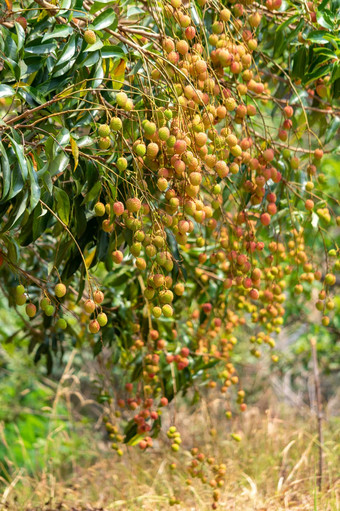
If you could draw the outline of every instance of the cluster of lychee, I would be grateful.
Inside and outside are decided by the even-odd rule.
[[[38,309],[36,305],[30,301],[30,302],[26,304],[27,300],[28,299],[28,295],[25,288],[23,284],[19,284],[15,290],[15,303],[20,306],[25,305],[25,311],[27,316],[32,319],[37,315]],[[57,312],[55,305],[53,305],[50,297],[49,297],[47,293],[43,295],[40,301],[40,309],[45,315],[49,317],[54,316]],[[55,285],[54,292],[54,301],[58,304],[61,298],[65,297],[67,290],[66,286],[61,282]],[[63,317],[59,317],[56,321],[56,327],[65,330],[67,327],[67,321]]]

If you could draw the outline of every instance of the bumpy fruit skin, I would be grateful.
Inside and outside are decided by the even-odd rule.
[[[89,299],[84,302],[84,307],[85,311],[89,314],[91,314],[95,311],[96,307],[96,305],[94,301]]]
[[[63,318],[59,318],[57,322],[56,321],[56,326],[61,329],[64,330],[67,328],[67,321]]]
[[[122,127],[122,122],[120,118],[119,117],[116,117],[112,118],[110,123],[110,127],[112,131],[121,131]]]
[[[118,105],[118,106],[123,107],[125,106],[128,99],[128,96],[123,92],[118,92],[116,96],[116,101]]]
[[[113,232],[114,228],[114,227],[113,223],[112,225],[109,219],[104,219],[102,223],[102,227],[103,231],[109,233]]]
[[[126,206],[128,211],[133,213],[138,212],[141,208],[141,203],[139,199],[137,198],[128,198],[126,202]]]
[[[117,160],[116,164],[119,171],[121,172],[126,170],[128,166],[128,163],[125,157],[119,157]]]
[[[118,250],[117,250],[113,252],[112,253],[112,259],[116,264],[120,264],[123,260],[124,256],[122,252]]]
[[[33,318],[36,314],[37,310],[35,305],[31,303],[30,303],[26,305],[26,313],[29,318]]]
[[[100,217],[105,215],[105,205],[103,203],[99,202],[95,204],[94,209],[95,215]]]
[[[145,156],[146,152],[146,148],[145,144],[140,143],[135,146],[135,151],[136,155],[141,157]]]
[[[162,306],[162,311],[163,315],[167,318],[169,318],[173,316],[173,309],[170,304],[166,304]]]
[[[102,291],[98,290],[95,290],[93,294],[93,299],[96,304],[101,304],[104,300],[104,295]]]
[[[111,144],[110,138],[108,137],[101,137],[99,140],[98,144],[100,149],[102,150],[106,150],[106,149],[110,148]]]
[[[106,314],[102,312],[98,314],[97,319],[98,322],[101,327],[105,327],[108,322],[108,319]]]
[[[43,311],[44,311],[47,306],[50,305],[50,301],[49,298],[45,297],[43,297],[40,302],[40,306]]]
[[[90,333],[94,333],[92,334],[98,333],[100,329],[100,325],[98,321],[96,320],[92,320],[89,324],[89,329]]]
[[[26,18],[25,18],[21,16],[20,16],[16,18],[17,23],[19,23],[25,31],[27,28],[27,22]]]
[[[162,309],[158,306],[154,306],[156,307],[153,307],[152,311],[153,315],[155,318],[159,318],[162,314]]]
[[[27,298],[25,294],[20,294],[22,295],[17,295],[15,300],[16,304],[20,306],[20,305],[24,305],[26,302]]]
[[[17,295],[21,295],[24,294],[25,290],[25,287],[22,285],[18,285],[16,288],[16,293]]]
[[[115,214],[115,215],[119,216],[123,214],[124,212],[124,206],[122,202],[121,202],[118,201],[113,204],[113,210]]]
[[[53,315],[55,310],[53,306],[51,305],[47,305],[44,310],[45,315],[50,317],[51,316]]]
[[[59,298],[65,297],[67,290],[66,286],[62,283],[60,283],[55,286],[55,295]]]
[[[336,276],[334,274],[328,273],[325,277],[325,283],[330,286],[334,285],[336,282]]]
[[[183,284],[181,283],[177,283],[174,287],[174,291],[177,296],[182,296],[184,294],[185,288]]]
[[[108,137],[110,134],[110,128],[107,124],[103,124],[98,127],[98,135],[101,137]]]
[[[271,218],[270,220],[270,215],[267,213],[263,213],[260,218],[260,220],[262,224],[262,225],[267,226],[270,224]]]
[[[87,44],[91,45],[95,44],[96,40],[96,35],[94,31],[90,30],[86,30],[84,33],[84,39]]]

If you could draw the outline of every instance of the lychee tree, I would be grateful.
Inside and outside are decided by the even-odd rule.
[[[179,393],[199,384],[218,388],[225,397],[227,418],[231,415],[230,406],[245,410],[244,394],[233,360],[233,349],[239,338],[246,339],[254,357],[269,356],[276,362],[275,339],[285,321],[285,301],[303,304],[311,298],[325,327],[332,320],[337,274],[340,265],[337,241],[339,218],[337,138],[340,124],[340,40],[338,36],[338,1],[309,2],[268,0],[264,3],[207,0],[122,2],[63,0],[59,2],[1,0],[0,34],[1,271],[1,288],[23,319],[26,336],[37,361],[44,355],[51,370],[52,353],[89,343],[97,356],[105,345],[111,345],[115,370],[120,374],[120,388],[103,388],[103,396],[114,395],[109,401],[107,426],[119,455],[122,441],[147,449],[160,428],[161,410]],[[180,438],[175,426],[168,434],[174,452],[180,448]],[[331,176],[321,170],[325,154],[335,169]]]

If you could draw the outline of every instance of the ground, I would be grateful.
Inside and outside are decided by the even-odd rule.
[[[217,428],[216,435],[212,436],[206,428],[200,428],[197,418],[202,416],[202,411],[196,416],[182,417],[183,447],[179,453],[172,454],[165,441],[156,441],[153,451],[142,453],[136,448],[130,449],[120,458],[102,442],[95,447],[97,454],[85,467],[75,463],[72,470],[65,476],[61,467],[53,471],[53,459],[41,473],[28,475],[19,470],[12,475],[11,482],[6,484],[2,500],[3,509],[10,511],[138,511],[164,511],[170,509],[185,511],[206,511],[212,509],[212,488],[197,479],[192,479],[192,484],[188,485],[188,473],[184,470],[191,458],[188,449],[197,441],[207,456],[214,456],[216,463],[224,463],[227,467],[225,484],[222,489],[218,509],[232,511],[303,511],[340,511],[340,422],[334,418],[324,422],[324,452],[322,490],[318,490],[317,480],[318,468],[318,445],[315,418],[310,412],[304,417],[286,411],[281,415],[272,411],[261,412],[256,408],[252,408],[230,426],[223,423]],[[181,503],[171,507],[168,499],[175,495]],[[240,442],[233,440],[230,435],[231,429],[242,437]],[[175,461],[178,468],[173,472],[168,466]],[[208,469],[207,476],[213,477]]]

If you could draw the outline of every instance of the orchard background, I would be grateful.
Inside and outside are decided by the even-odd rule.
[[[0,0],[0,166],[1,408],[0,476],[4,489],[3,505],[34,509],[56,509],[56,505],[109,509],[251,509],[339,509],[339,414],[340,324],[339,274],[340,74],[339,0],[317,2],[184,0],[127,2],[101,0],[23,1]]]

